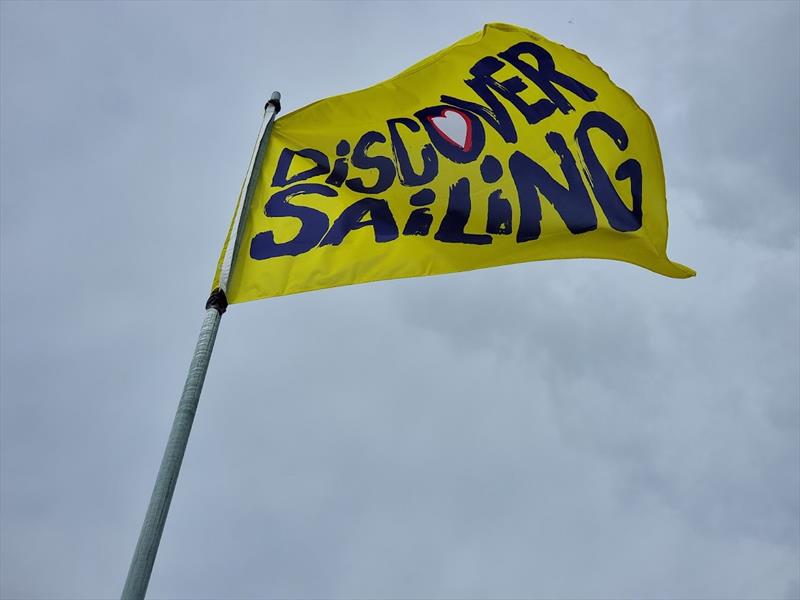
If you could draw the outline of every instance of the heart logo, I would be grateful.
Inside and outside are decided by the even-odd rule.
[[[444,108],[438,116],[428,116],[429,121],[443,139],[468,153],[472,145],[472,122],[464,113],[456,109]]]

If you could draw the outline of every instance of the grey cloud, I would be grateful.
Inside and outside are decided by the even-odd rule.
[[[264,98],[274,87],[283,91],[286,112],[322,97],[373,84],[493,20],[519,23],[586,53],[648,110],[659,132],[669,184],[672,257],[698,269],[698,279],[676,282],[624,264],[596,261],[545,262],[432,278],[378,283],[233,306],[225,316],[152,581],[151,598],[797,598],[800,549],[800,314],[797,201],[797,3],[660,4],[364,3],[4,3],[0,4],[0,319],[0,595],[4,598],[113,598],[120,591],[194,343],[211,275],[250,151]],[[753,216],[754,198],[771,209]]]
[[[688,55],[682,65],[689,77],[691,88],[686,90],[691,112],[686,115],[687,136],[684,142],[680,174],[704,195],[705,220],[714,226],[725,228],[731,235],[785,248],[794,248],[800,223],[798,189],[800,182],[800,114],[796,108],[800,103],[800,39],[798,35],[796,8],[789,3],[768,3],[753,12],[748,4],[730,4],[721,15],[718,7],[712,4],[697,5],[695,17],[688,21],[687,45]]]

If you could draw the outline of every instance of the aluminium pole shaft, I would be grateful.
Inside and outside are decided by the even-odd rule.
[[[222,315],[216,307],[209,307],[206,312],[184,387],[165,450],[147,511],[122,594],[123,600],[139,600],[144,599],[185,451],[197,408],[199,399]]]
[[[265,113],[248,170],[242,196],[238,205],[230,238],[226,247],[219,279],[219,287],[212,292],[206,304],[206,312],[159,470],[122,593],[122,600],[143,600],[145,596],[194,419],[221,318],[228,304],[225,294],[241,240],[241,234],[254,193],[275,115],[280,109],[280,94],[275,91],[265,107]]]

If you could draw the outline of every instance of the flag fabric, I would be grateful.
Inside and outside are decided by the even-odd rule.
[[[276,119],[242,231],[241,243],[226,293],[231,303],[371,281],[447,273],[539,260],[583,257],[626,261],[670,277],[686,278],[695,272],[669,260],[666,254],[668,225],[663,168],[654,124],[636,102],[587,57],[531,31],[507,24],[488,24],[482,30],[425,59],[394,77],[370,88],[319,101]]]

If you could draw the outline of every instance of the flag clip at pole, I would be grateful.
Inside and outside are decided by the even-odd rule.
[[[213,308],[218,312],[220,316],[226,312],[228,305],[227,297],[224,291],[218,287],[213,290],[210,294],[205,306],[206,310]]]
[[[275,114],[279,113],[281,109],[280,96],[280,92],[273,92],[270,98],[265,105],[264,109],[266,112],[271,104],[274,108]]]

